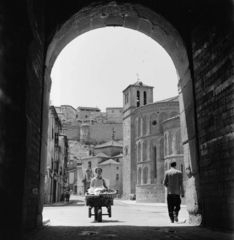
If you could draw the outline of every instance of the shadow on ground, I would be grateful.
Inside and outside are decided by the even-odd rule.
[[[79,240],[90,239],[95,240],[106,239],[125,240],[123,239],[133,240],[131,239],[147,240],[158,239],[156,240],[167,239],[174,239],[193,240],[197,239],[202,240],[212,240],[216,239],[229,240],[234,240],[234,234],[207,229],[200,227],[188,226],[190,227],[183,227],[175,224],[175,226],[171,227],[149,227],[127,226],[105,226],[105,222],[102,226],[82,227],[52,226],[44,226],[25,235],[23,239],[24,240],[75,240],[75,239]]]
[[[83,201],[79,200],[72,200],[68,202],[61,202],[50,204],[44,204],[43,208],[44,206],[45,208],[48,207],[71,207],[69,206],[77,207],[84,206],[87,204]]]

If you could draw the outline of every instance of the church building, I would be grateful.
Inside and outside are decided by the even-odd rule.
[[[183,172],[184,180],[186,184],[186,177],[184,173],[183,152],[181,137],[180,121],[179,114],[179,101],[178,96],[161,101],[153,102],[153,87],[145,85],[141,82],[137,82],[128,86],[123,92],[123,149],[124,153],[123,160],[123,197],[128,200],[132,195],[136,196],[136,202],[165,202],[166,194],[166,190],[163,184],[164,172],[169,169],[171,160],[177,161],[177,168]]]

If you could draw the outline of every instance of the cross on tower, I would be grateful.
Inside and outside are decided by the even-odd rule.
[[[137,76],[137,80],[139,83],[140,80],[138,72],[136,75]]]

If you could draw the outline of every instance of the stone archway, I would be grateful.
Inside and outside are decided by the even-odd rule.
[[[148,8],[138,4],[117,4],[115,1],[107,4],[101,3],[94,6],[92,5],[86,7],[81,10],[64,23],[60,29],[56,32],[48,48],[45,64],[45,84],[44,89],[45,93],[44,102],[48,106],[49,101],[48,94],[50,92],[51,82],[50,74],[54,64],[58,56],[63,49],[68,44],[75,38],[86,32],[99,28],[114,26],[129,28],[140,32],[150,37],[160,44],[167,52],[170,56],[174,64],[180,78],[179,83],[180,107],[180,111],[182,135],[182,141],[184,146],[185,166],[189,177],[188,184],[187,199],[190,199],[187,207],[193,222],[193,217],[197,223],[201,222],[199,206],[199,199],[197,193],[197,184],[199,183],[197,157],[197,137],[195,125],[195,116],[193,90],[193,85],[189,67],[189,62],[186,48],[182,38],[176,29],[172,24],[160,15]],[[43,129],[47,129],[47,121],[43,121]],[[45,105],[44,110],[48,108]],[[126,162],[126,164],[132,164]]]

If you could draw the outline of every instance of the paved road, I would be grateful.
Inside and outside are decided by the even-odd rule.
[[[82,198],[76,198],[76,201],[70,205],[59,207],[45,207],[43,213],[44,219],[50,219],[50,226],[89,226],[93,225],[98,226],[103,226],[104,223],[106,227],[114,224],[116,226],[128,225],[139,226],[174,226],[170,222],[168,217],[167,208],[165,204],[157,206],[153,205],[134,205],[132,201],[126,201],[114,200],[114,206],[112,206],[112,217],[110,218],[107,216],[103,216],[103,220],[100,224],[94,221],[94,217],[90,218],[88,216],[88,208]],[[186,219],[188,219],[188,214],[185,208],[182,208],[180,214],[180,222],[185,222]],[[103,213],[107,213],[107,210],[104,206]],[[186,223],[184,226],[188,226],[190,224]],[[75,196],[71,199],[74,200]]]
[[[125,239],[140,239],[144,240],[149,239],[167,239],[171,238],[176,239],[183,239],[187,240],[192,239],[202,239],[211,240],[215,239],[234,240],[234,236],[233,234],[214,231],[189,225],[186,221],[188,218],[188,214],[186,208],[182,207],[179,218],[179,223],[174,224],[170,223],[167,211],[165,204],[151,204],[139,205],[134,202],[115,200],[112,209],[112,217],[103,216],[103,221],[99,223],[94,221],[94,217],[88,219],[88,208],[83,200],[77,197],[73,197],[71,204],[64,206],[49,206],[44,208],[43,213],[44,219],[50,219],[50,223],[45,226],[26,235],[24,239],[27,240],[58,240],[109,239],[114,239],[118,240]],[[102,211],[106,211],[104,207]]]

